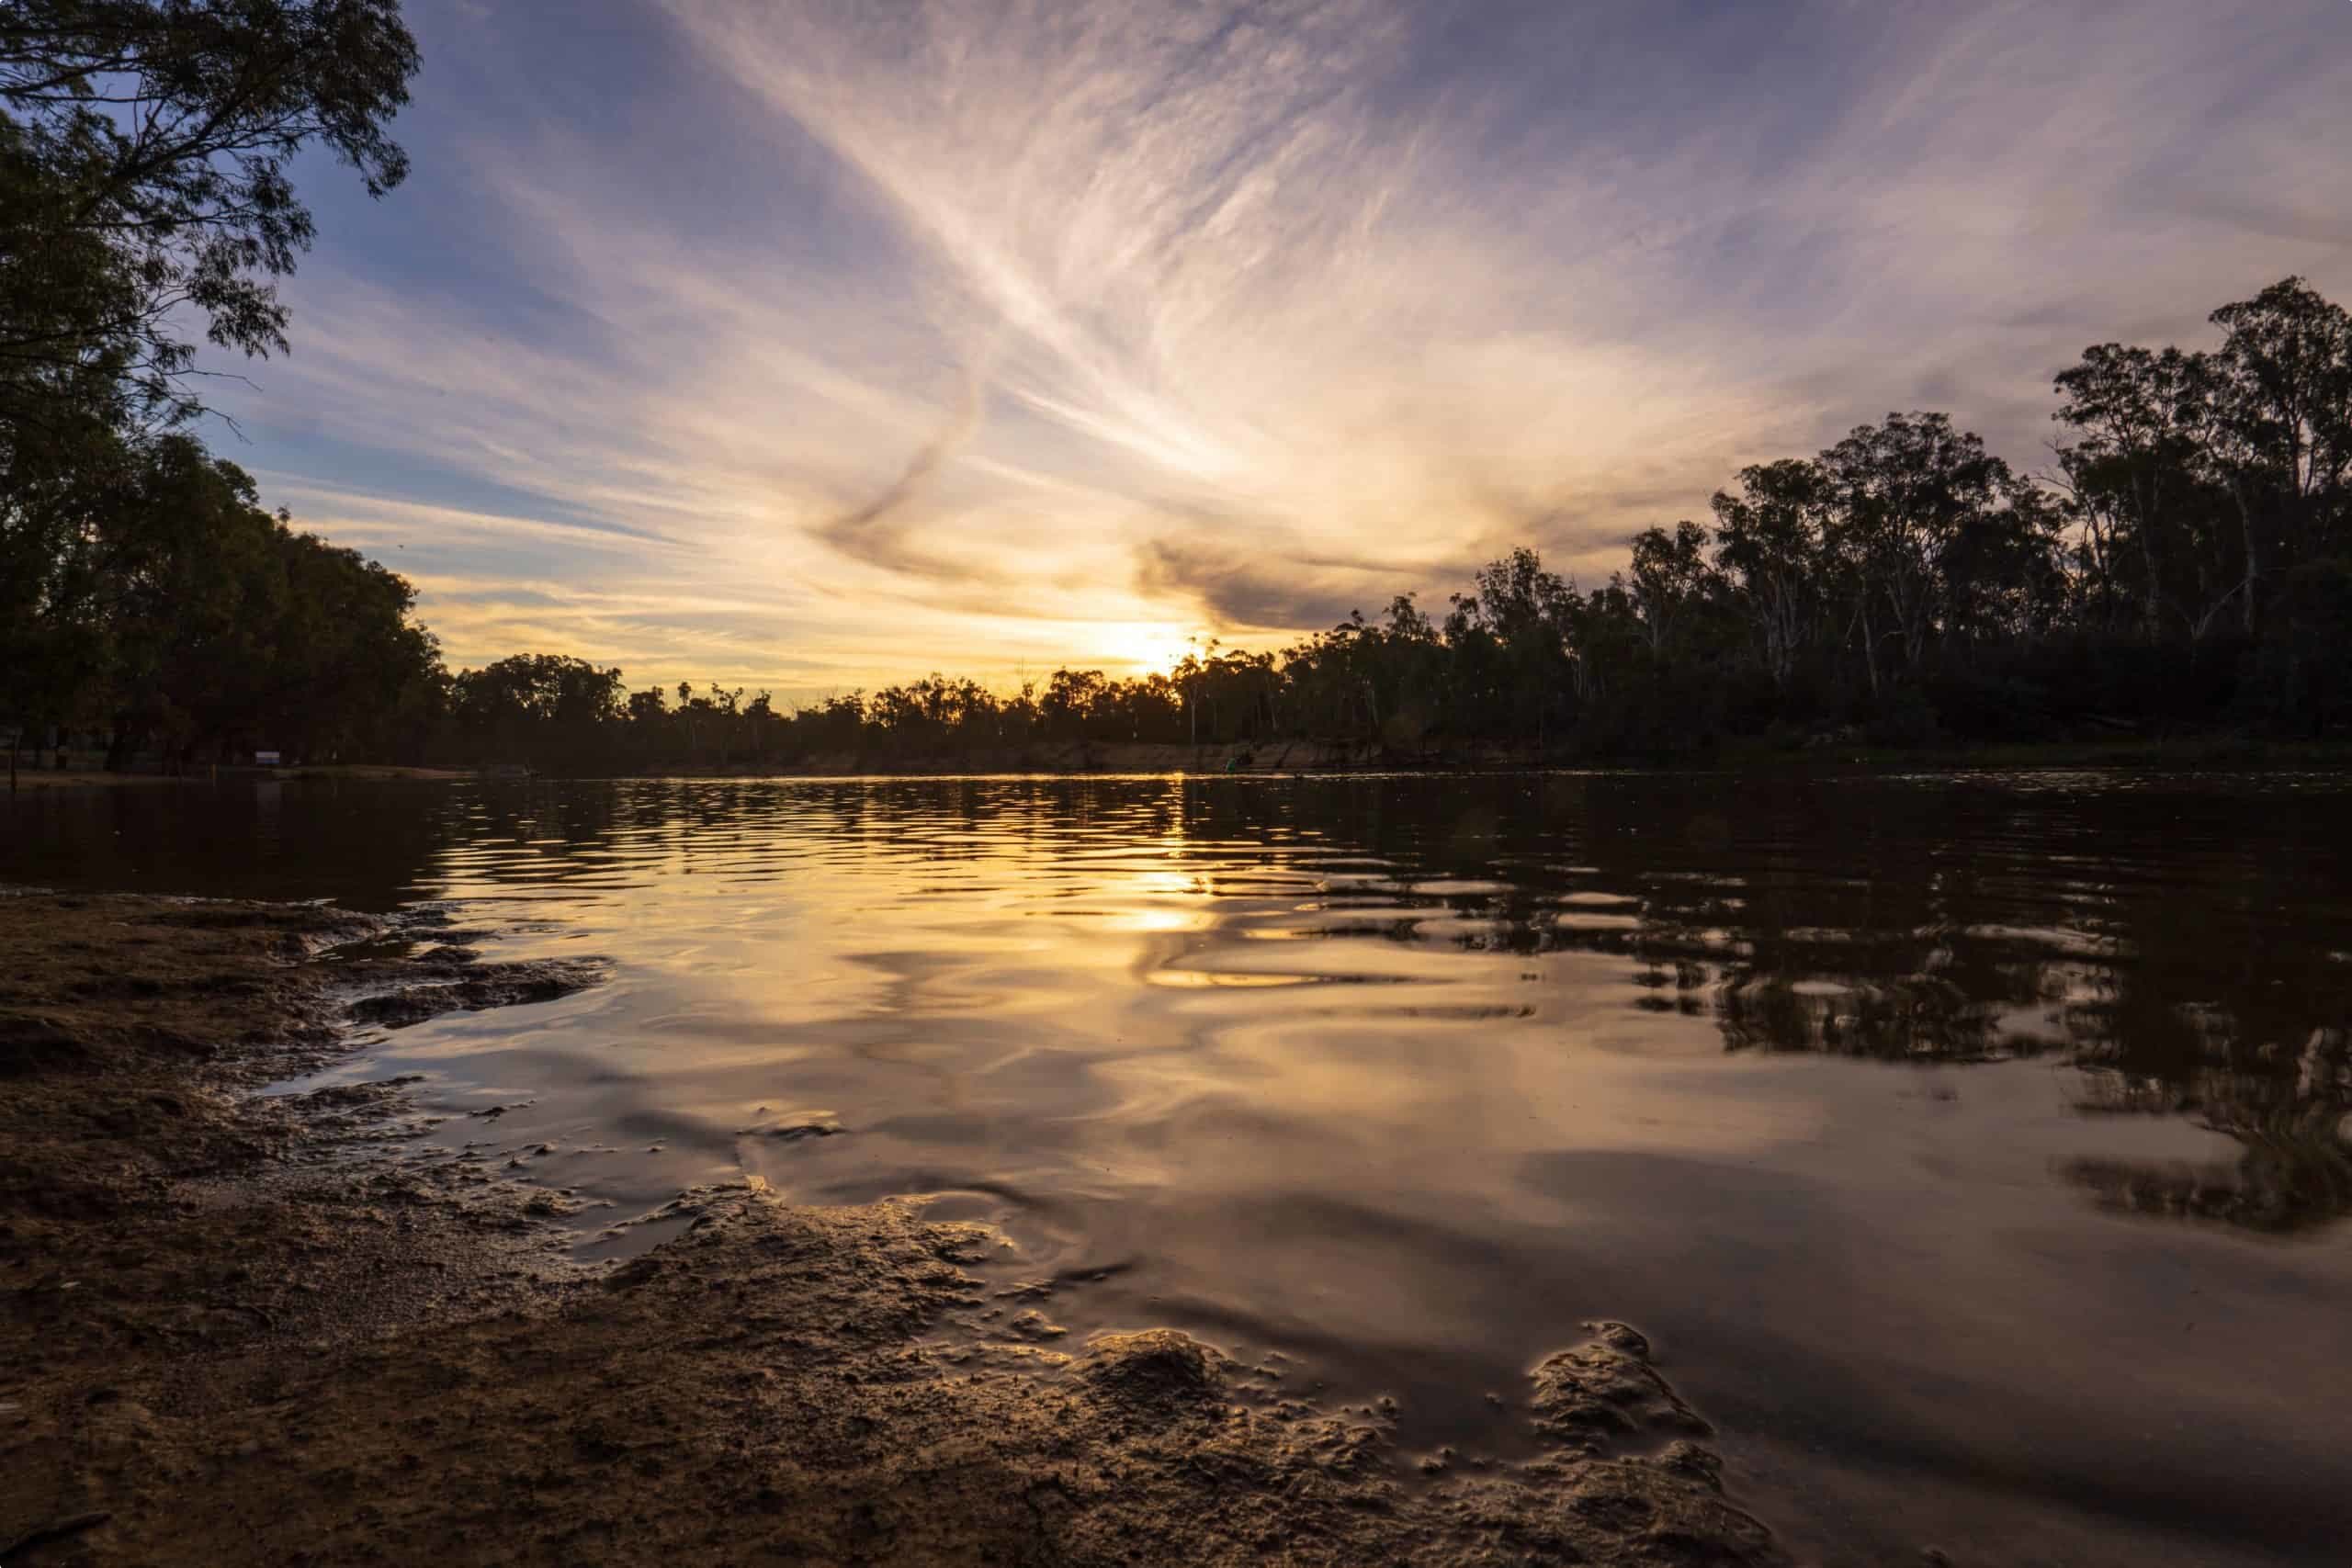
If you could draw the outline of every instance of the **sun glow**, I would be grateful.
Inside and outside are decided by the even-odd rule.
[[[1197,653],[1205,641],[1200,634],[1175,623],[1125,623],[1102,626],[1095,641],[1104,663],[1121,666],[1124,673],[1139,675],[1171,671],[1190,652]]]

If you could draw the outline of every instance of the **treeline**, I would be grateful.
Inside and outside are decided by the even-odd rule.
[[[1555,756],[1672,756],[1736,737],[1863,739],[1885,745],[2213,730],[2323,737],[2352,716],[2352,317],[2293,278],[2214,314],[2223,341],[2206,354],[2098,346],[2059,377],[2054,471],[2024,477],[1940,413],[1893,413],[1815,456],[1750,466],[1713,500],[1713,518],[1639,534],[1627,569],[1586,590],[1521,548],[1489,565],[1433,615],[1408,595],[1273,653],[1217,649],[1139,678],[1069,668],[1010,694],[941,674],[787,710],[739,686],[628,687],[622,671],[564,656],[522,655],[450,675],[412,620],[402,581],[261,513],[243,477],[175,437],[145,445],[123,470],[134,499],[75,536],[94,566],[54,562],[107,591],[51,598],[97,607],[34,690],[74,690],[74,671],[94,671],[112,733],[231,750],[260,737],[296,751],[578,771],[1019,762],[1036,747],[1073,742],[1230,746],[1306,739],[1374,746],[1403,761],[1494,744]]]
[[[2053,468],[2023,475],[1939,412],[1893,413],[1816,455],[1747,467],[1712,502],[1713,518],[1640,533],[1626,570],[1588,589],[1515,550],[1438,608],[1405,596],[1273,653],[1216,650],[1136,679],[1069,669],[1010,694],[943,675],[781,711],[765,694],[685,685],[629,690],[620,671],[540,653],[449,674],[401,578],[266,512],[250,479],[187,433],[200,406],[187,330],[254,355],[284,349],[288,318],[273,289],[312,235],[290,175],[304,148],[325,148],[382,195],[407,167],[385,131],[418,62],[394,0],[11,0],[0,23],[0,724],[13,739],[97,735],[117,761],[145,753],[185,763],[270,747],[300,756],[612,770],[986,760],[1012,763],[1037,743],[1250,744],[1302,739],[1374,746],[1404,759],[1497,743],[1547,756],[1687,754],[1727,737],[2012,739],[2219,728],[2322,737],[2352,716],[2352,316],[2294,277],[2214,313],[2211,349],[2095,346],[2058,377]]]
[[[1939,412],[1892,413],[1814,457],[1749,466],[1712,500],[1713,519],[1640,533],[1627,570],[1585,590],[1523,548],[1492,563],[1434,615],[1406,596],[1274,653],[1223,651],[1132,680],[1069,669],[1011,695],[940,675],[785,712],[736,690],[626,690],[621,672],[567,660],[514,660],[454,680],[454,744],[571,766],[788,765],[816,758],[877,762],[1017,753],[1042,742],[1232,744],[1306,739],[1375,745],[1403,759],[1498,742],[1556,755],[1674,756],[1733,737],[1856,737],[1886,745],[2221,730],[2317,738],[2352,722],[2352,315],[2292,277],[2212,314],[2222,342],[2209,352],[2098,345],[2058,377],[2053,472],[2023,476]]]

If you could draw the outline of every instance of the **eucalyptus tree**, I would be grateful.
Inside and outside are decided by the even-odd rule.
[[[1546,745],[1556,694],[1574,688],[1567,635],[1581,600],[1574,582],[1544,568],[1538,551],[1521,547],[1477,570],[1473,592],[1451,596],[1443,635],[1475,705],[1486,708],[1492,724]]]
[[[418,736],[437,704],[441,667],[433,637],[411,619],[414,592],[405,580],[362,556],[294,529],[286,516],[263,510],[252,478],[181,434],[129,446],[110,492],[82,527],[72,614],[85,685],[74,716],[105,720],[116,761],[150,746],[175,761],[269,745],[307,756],[384,748]]]
[[[2005,506],[2018,487],[2008,465],[1986,450],[1982,437],[1954,426],[1948,413],[1889,413],[1883,424],[1862,425],[1820,457],[1831,500],[1826,543],[1855,583],[1855,628],[1871,692],[1881,691],[1889,650],[1902,670],[1916,671],[1924,663],[1931,642],[1948,626],[1959,588],[1952,572],[1956,550],[1970,536],[2005,531]]]
[[[293,164],[305,148],[322,147],[356,171],[368,194],[379,197],[404,178],[408,161],[386,128],[404,103],[420,57],[395,0],[12,0],[0,10],[0,436],[95,398],[119,397],[136,415],[170,423],[196,410],[190,324],[220,347],[255,355],[285,350],[288,313],[275,288],[314,238],[314,220],[294,187]]]
[[[2265,575],[2352,551],[2352,313],[2324,298],[2300,277],[2288,277],[2247,299],[2222,307],[2210,319],[2227,334],[2212,360],[2211,407],[2225,476],[2242,519],[2245,557],[2244,616],[2249,636],[2257,628]]]
[[[1725,576],[1737,618],[1747,626],[1754,650],[1776,690],[1786,692],[1802,660],[1826,643],[1833,607],[1826,540],[1830,498],[1829,480],[1818,463],[1794,458],[1746,467],[1738,476],[1739,492],[1717,491],[1711,503],[1716,519],[1715,562]]]
[[[2082,570],[2108,598],[2124,580],[2127,557],[2135,565],[2141,633],[2152,642],[2165,636],[2169,623],[2167,583],[2192,552],[2191,535],[2202,512],[2199,497],[2214,474],[2211,416],[2211,366],[2202,357],[2170,346],[2159,352],[2111,343],[2087,347],[2077,364],[2056,376],[2055,386],[2064,400],[2052,417],[2070,433],[2057,448],[2061,471],[2083,525]]]
[[[503,761],[570,763],[593,757],[617,737],[624,708],[623,671],[572,656],[524,653],[499,660],[481,669],[462,671],[451,680],[451,717],[468,742]],[[689,685],[681,682],[682,695],[697,703]]]
[[[1653,660],[1698,656],[1710,621],[1720,607],[1724,588],[1723,577],[1709,557],[1710,539],[1703,526],[1685,519],[1670,534],[1659,526],[1644,530],[1632,541],[1630,564],[1623,581],[1643,628],[1644,640]]]

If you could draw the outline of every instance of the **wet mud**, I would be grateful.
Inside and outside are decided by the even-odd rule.
[[[1772,1564],[1785,1561],[1769,1530],[1723,1494],[1707,1423],[1672,1391],[1642,1335],[1623,1324],[1573,1325],[1517,1392],[1534,1457],[1509,1463],[1405,1450],[1393,1401],[1347,1407],[1295,1396],[1283,1374],[1161,1326],[1081,1338],[1055,1322],[1058,1280],[1002,1292],[986,1279],[1003,1239],[980,1225],[927,1220],[916,1204],[797,1209],[753,1184],[681,1194],[682,1233],[615,1268],[577,1263],[546,1219],[571,1201],[514,1175],[525,1155],[419,1143],[430,1122],[400,1078],[275,1095],[257,1091],[345,1053],[355,1024],[396,1027],[444,1010],[537,1001],[597,982],[601,964],[500,964],[495,933],[359,917],[325,907],[0,896],[0,1563],[1169,1562]]]

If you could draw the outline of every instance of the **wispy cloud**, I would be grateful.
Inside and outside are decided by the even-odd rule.
[[[1587,576],[1606,574],[1639,525],[1693,513],[1739,463],[1811,447],[1888,407],[1942,403],[2029,466],[2046,430],[2048,374],[2094,338],[2195,333],[2203,310],[2293,269],[2352,293],[2340,151],[2352,129],[2352,15],[2332,0],[1703,7],[1376,0],[660,0],[626,54],[572,41],[567,59],[632,106],[607,130],[527,69],[573,21],[571,11],[424,14],[427,53],[461,75],[416,116],[446,115],[441,202],[389,245],[326,247],[297,288],[299,355],[242,409],[277,496],[421,574],[428,614],[459,659],[572,645],[664,682],[706,671],[801,694],[945,666],[1004,680],[1023,667],[1159,656],[1192,635],[1272,637],[1417,588],[1442,592],[1491,552],[1525,539]],[[506,79],[541,83],[536,96],[465,90]]]

